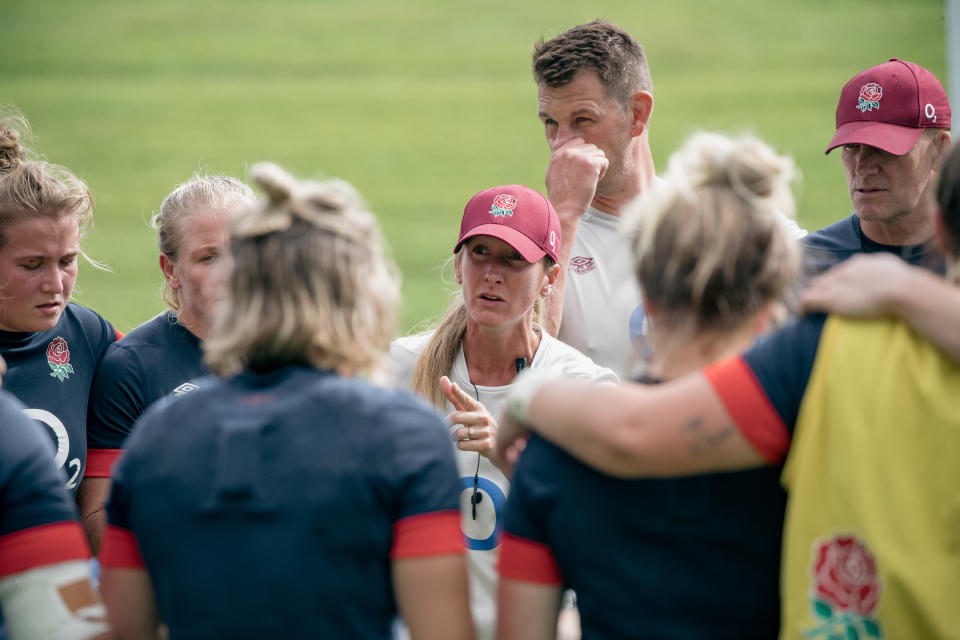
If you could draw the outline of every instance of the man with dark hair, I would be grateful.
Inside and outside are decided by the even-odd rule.
[[[550,199],[560,217],[563,241],[560,257],[561,272],[547,304],[546,330],[603,366],[613,369],[622,379],[631,378],[636,361],[631,334],[631,323],[642,327],[643,309],[635,277],[629,240],[619,233],[622,207],[655,184],[657,180],[647,132],[654,102],[649,67],[641,44],[619,26],[596,19],[534,45],[532,72],[538,85],[538,109],[552,153],[545,180]],[[784,219],[796,238],[805,234],[792,220]]]
[[[805,237],[806,252],[805,269],[808,275],[816,274],[855,254],[883,252],[893,253],[913,264],[943,272],[943,258],[932,249],[935,175],[950,146],[951,109],[943,86],[930,71],[912,62],[892,59],[857,74],[843,88],[836,112],[836,132],[825,153],[842,146],[841,157],[854,210],[853,215]]]
[[[533,74],[538,86],[538,110],[552,154],[546,173],[547,192],[560,218],[564,241],[560,255],[561,273],[547,306],[547,330],[593,359],[623,375],[632,363],[632,350],[627,324],[641,298],[633,276],[629,241],[618,234],[621,208],[657,180],[647,134],[653,106],[652,85],[647,61],[640,43],[615,24],[595,19],[535,45],[533,56]]]

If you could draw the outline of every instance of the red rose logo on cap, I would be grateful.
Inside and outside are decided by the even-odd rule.
[[[47,346],[46,355],[48,364],[52,370],[51,377],[55,377],[62,382],[64,379],[68,378],[70,374],[74,373],[74,369],[70,363],[70,354],[67,343],[63,338],[58,336]]]
[[[517,206],[518,202],[514,196],[507,194],[499,194],[494,198],[491,209],[489,212],[496,217],[509,216],[513,216],[513,209]]]
[[[818,619],[819,626],[804,635],[811,638],[856,637],[881,638],[882,634],[879,622],[871,615],[877,607],[881,589],[874,556],[863,542],[850,535],[839,535],[828,541],[815,544],[811,572],[815,582],[811,591],[812,611]]]
[[[876,83],[869,83],[861,87],[857,108],[862,112],[875,109],[879,109],[879,101],[882,96],[882,87]]]

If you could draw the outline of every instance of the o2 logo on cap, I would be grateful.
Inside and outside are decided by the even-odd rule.
[[[931,120],[935,123],[937,119],[935,111],[935,107],[932,104],[928,103],[925,106],[925,114],[926,118]]]
[[[556,234],[554,230],[550,230],[548,238],[549,245],[555,250],[556,248]]]
[[[491,209],[489,213],[496,217],[512,216],[514,210],[518,203],[517,199],[513,196],[508,194],[499,194],[494,198]]]

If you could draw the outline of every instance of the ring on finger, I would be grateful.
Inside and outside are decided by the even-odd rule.
[[[473,431],[472,427],[468,427],[468,435],[467,439],[470,440],[472,440],[473,436]]]

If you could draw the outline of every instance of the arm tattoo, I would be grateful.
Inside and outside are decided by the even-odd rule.
[[[726,424],[713,431],[708,431],[705,427],[703,417],[695,417],[686,422],[683,426],[683,431],[688,443],[688,451],[694,455],[701,455],[717,447],[730,438],[734,431],[733,425]]]

